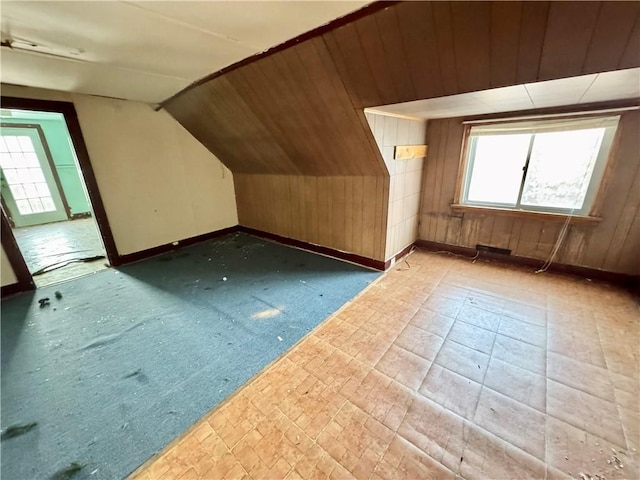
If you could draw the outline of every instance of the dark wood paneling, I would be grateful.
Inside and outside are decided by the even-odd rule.
[[[598,72],[617,68],[621,60],[631,34],[640,14],[640,2],[607,2],[602,5],[601,11],[593,31],[583,71],[585,73]],[[636,43],[636,58],[639,54],[640,39]]]
[[[350,24],[337,29],[324,35],[323,39],[328,47],[332,59],[336,66],[350,96],[354,108],[361,108],[369,105],[380,105],[384,103],[376,83],[372,80],[373,74],[364,54],[363,48],[354,24]]]
[[[456,63],[457,83],[459,92],[465,92],[481,90],[491,85],[491,68],[492,64],[491,45],[491,6],[489,2],[476,1],[472,2],[452,2],[451,7],[454,44],[454,52]]]
[[[443,94],[448,95],[455,94],[459,92],[457,81],[455,50],[451,10],[451,6],[449,2],[431,2],[433,15],[433,27],[435,31],[436,43],[443,87]],[[431,28],[431,25],[425,25],[426,28]]]
[[[522,2],[493,2],[491,6],[491,22],[490,26],[491,32],[491,61],[490,70],[492,87],[499,87],[507,85],[513,85],[517,83],[518,50],[521,25]]]
[[[601,2],[568,2],[560,1],[551,3],[538,78],[540,81],[577,75],[581,73],[591,41],[593,33],[601,8]]]
[[[621,60],[618,67],[622,69],[625,68],[632,68],[638,66],[640,55],[640,18],[637,16],[635,24],[627,42],[627,44]]]
[[[395,7],[400,32],[407,58],[407,62],[414,61],[415,65],[408,70],[398,69],[402,74],[411,76],[416,93],[415,98],[428,98],[440,96],[444,93],[442,82],[434,25],[433,13],[431,3],[427,2],[405,2]]]
[[[475,247],[477,243],[511,249],[514,255],[545,260],[551,252],[560,233],[562,223],[553,222],[522,217],[512,218],[480,213],[465,212],[462,216],[451,211],[451,192],[457,183],[463,134],[461,119],[447,119],[430,122],[428,137],[430,146],[424,171],[420,234],[419,239],[457,245],[464,247]],[[603,185],[601,212],[602,221],[581,225],[571,225],[555,261],[561,263],[633,275],[637,275],[640,270],[638,219],[640,215],[640,140],[637,134],[640,129],[640,111],[631,111],[623,114],[610,160],[609,180]]]
[[[434,242],[423,240],[417,240],[415,247],[434,252],[447,252],[470,258],[480,258],[484,260],[497,262],[505,264],[525,266],[537,269],[541,268],[545,264],[542,260],[520,256],[496,254],[488,252],[478,252],[475,248],[465,247],[438,242]],[[636,274],[628,274],[611,272],[590,268],[553,262],[549,265],[548,271],[615,284],[624,287],[636,295],[640,290],[640,276]]]
[[[257,58],[218,73],[165,103],[165,107],[235,174],[244,174],[237,184],[238,208],[254,228],[383,259],[387,234],[389,175],[363,113],[363,108],[594,72],[640,66],[638,6],[625,2],[405,2],[380,5],[367,16],[358,16]],[[429,160],[425,165],[423,232],[429,238],[444,242],[477,240],[487,228],[493,229],[486,241],[496,241],[539,254],[549,245],[546,237],[518,242],[511,237],[531,233],[529,224],[518,221],[504,221],[451,212],[447,205],[456,185],[449,180],[455,168],[449,163],[459,147],[460,125],[443,123],[439,131],[451,138],[430,147]],[[582,257],[588,258],[589,236],[577,227],[568,241],[582,248]],[[309,218],[310,212],[317,210],[317,220]]]
[[[522,5],[518,50],[517,84],[537,81],[547,25],[548,13],[550,7],[549,2],[525,1]]]

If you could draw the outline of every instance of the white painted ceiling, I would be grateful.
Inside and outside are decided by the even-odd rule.
[[[629,69],[512,86],[449,96],[370,108],[366,110],[376,113],[397,115],[427,119],[448,118],[523,110],[615,100],[640,98],[640,68]]]
[[[2,40],[13,39],[13,48],[3,47],[0,56],[0,82],[73,92],[101,95],[157,103],[169,97],[196,80],[351,12],[370,2],[363,1],[169,1],[4,1],[0,3]]]

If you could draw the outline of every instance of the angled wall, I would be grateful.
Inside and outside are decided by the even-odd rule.
[[[101,196],[119,255],[130,254],[236,225],[237,217],[232,175],[219,161],[165,112],[154,112],[150,105],[136,102],[7,85],[2,85],[2,96],[73,102],[75,107]]]
[[[492,88],[640,66],[640,2],[401,2],[327,31],[205,80],[164,103],[164,107],[234,173],[240,224],[377,259],[385,260],[389,210],[389,199],[390,177],[363,112],[363,108]],[[326,209],[341,210],[328,223],[308,219]],[[374,246],[369,245],[370,234],[382,228],[384,234],[374,234]],[[362,216],[363,221],[351,224],[350,219]],[[366,236],[367,242],[353,241]]]

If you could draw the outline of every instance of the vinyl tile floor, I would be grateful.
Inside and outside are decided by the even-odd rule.
[[[293,348],[130,476],[135,480],[202,479],[440,479],[577,478],[582,480],[640,478],[638,451],[640,440],[639,360],[640,352],[640,310],[633,296],[614,287],[547,273],[538,275],[518,268],[416,251],[331,317]]]

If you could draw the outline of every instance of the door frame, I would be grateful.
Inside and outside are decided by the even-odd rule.
[[[51,170],[52,176],[60,197],[67,221],[71,219],[71,211],[64,192],[49,146],[41,126],[37,124],[25,123],[18,124],[16,123],[8,123],[0,121],[0,128],[19,128],[35,130],[39,138],[44,151],[47,162]],[[9,213],[6,209],[7,206],[4,202],[2,205],[5,209],[5,213],[9,217]]]
[[[53,112],[63,114],[79,165],[80,174],[84,181],[86,187],[96,223],[103,242],[108,260],[111,265],[118,265],[120,257],[118,253],[112,231],[110,227],[95,175],[84,140],[74,104],[70,102],[13,97],[0,97],[0,108]],[[2,294],[30,290],[35,288],[35,284],[20,251],[3,208],[2,215],[2,245],[18,278],[18,283],[13,285],[2,287]],[[26,269],[26,276],[22,268]],[[21,286],[16,289],[17,285]]]

